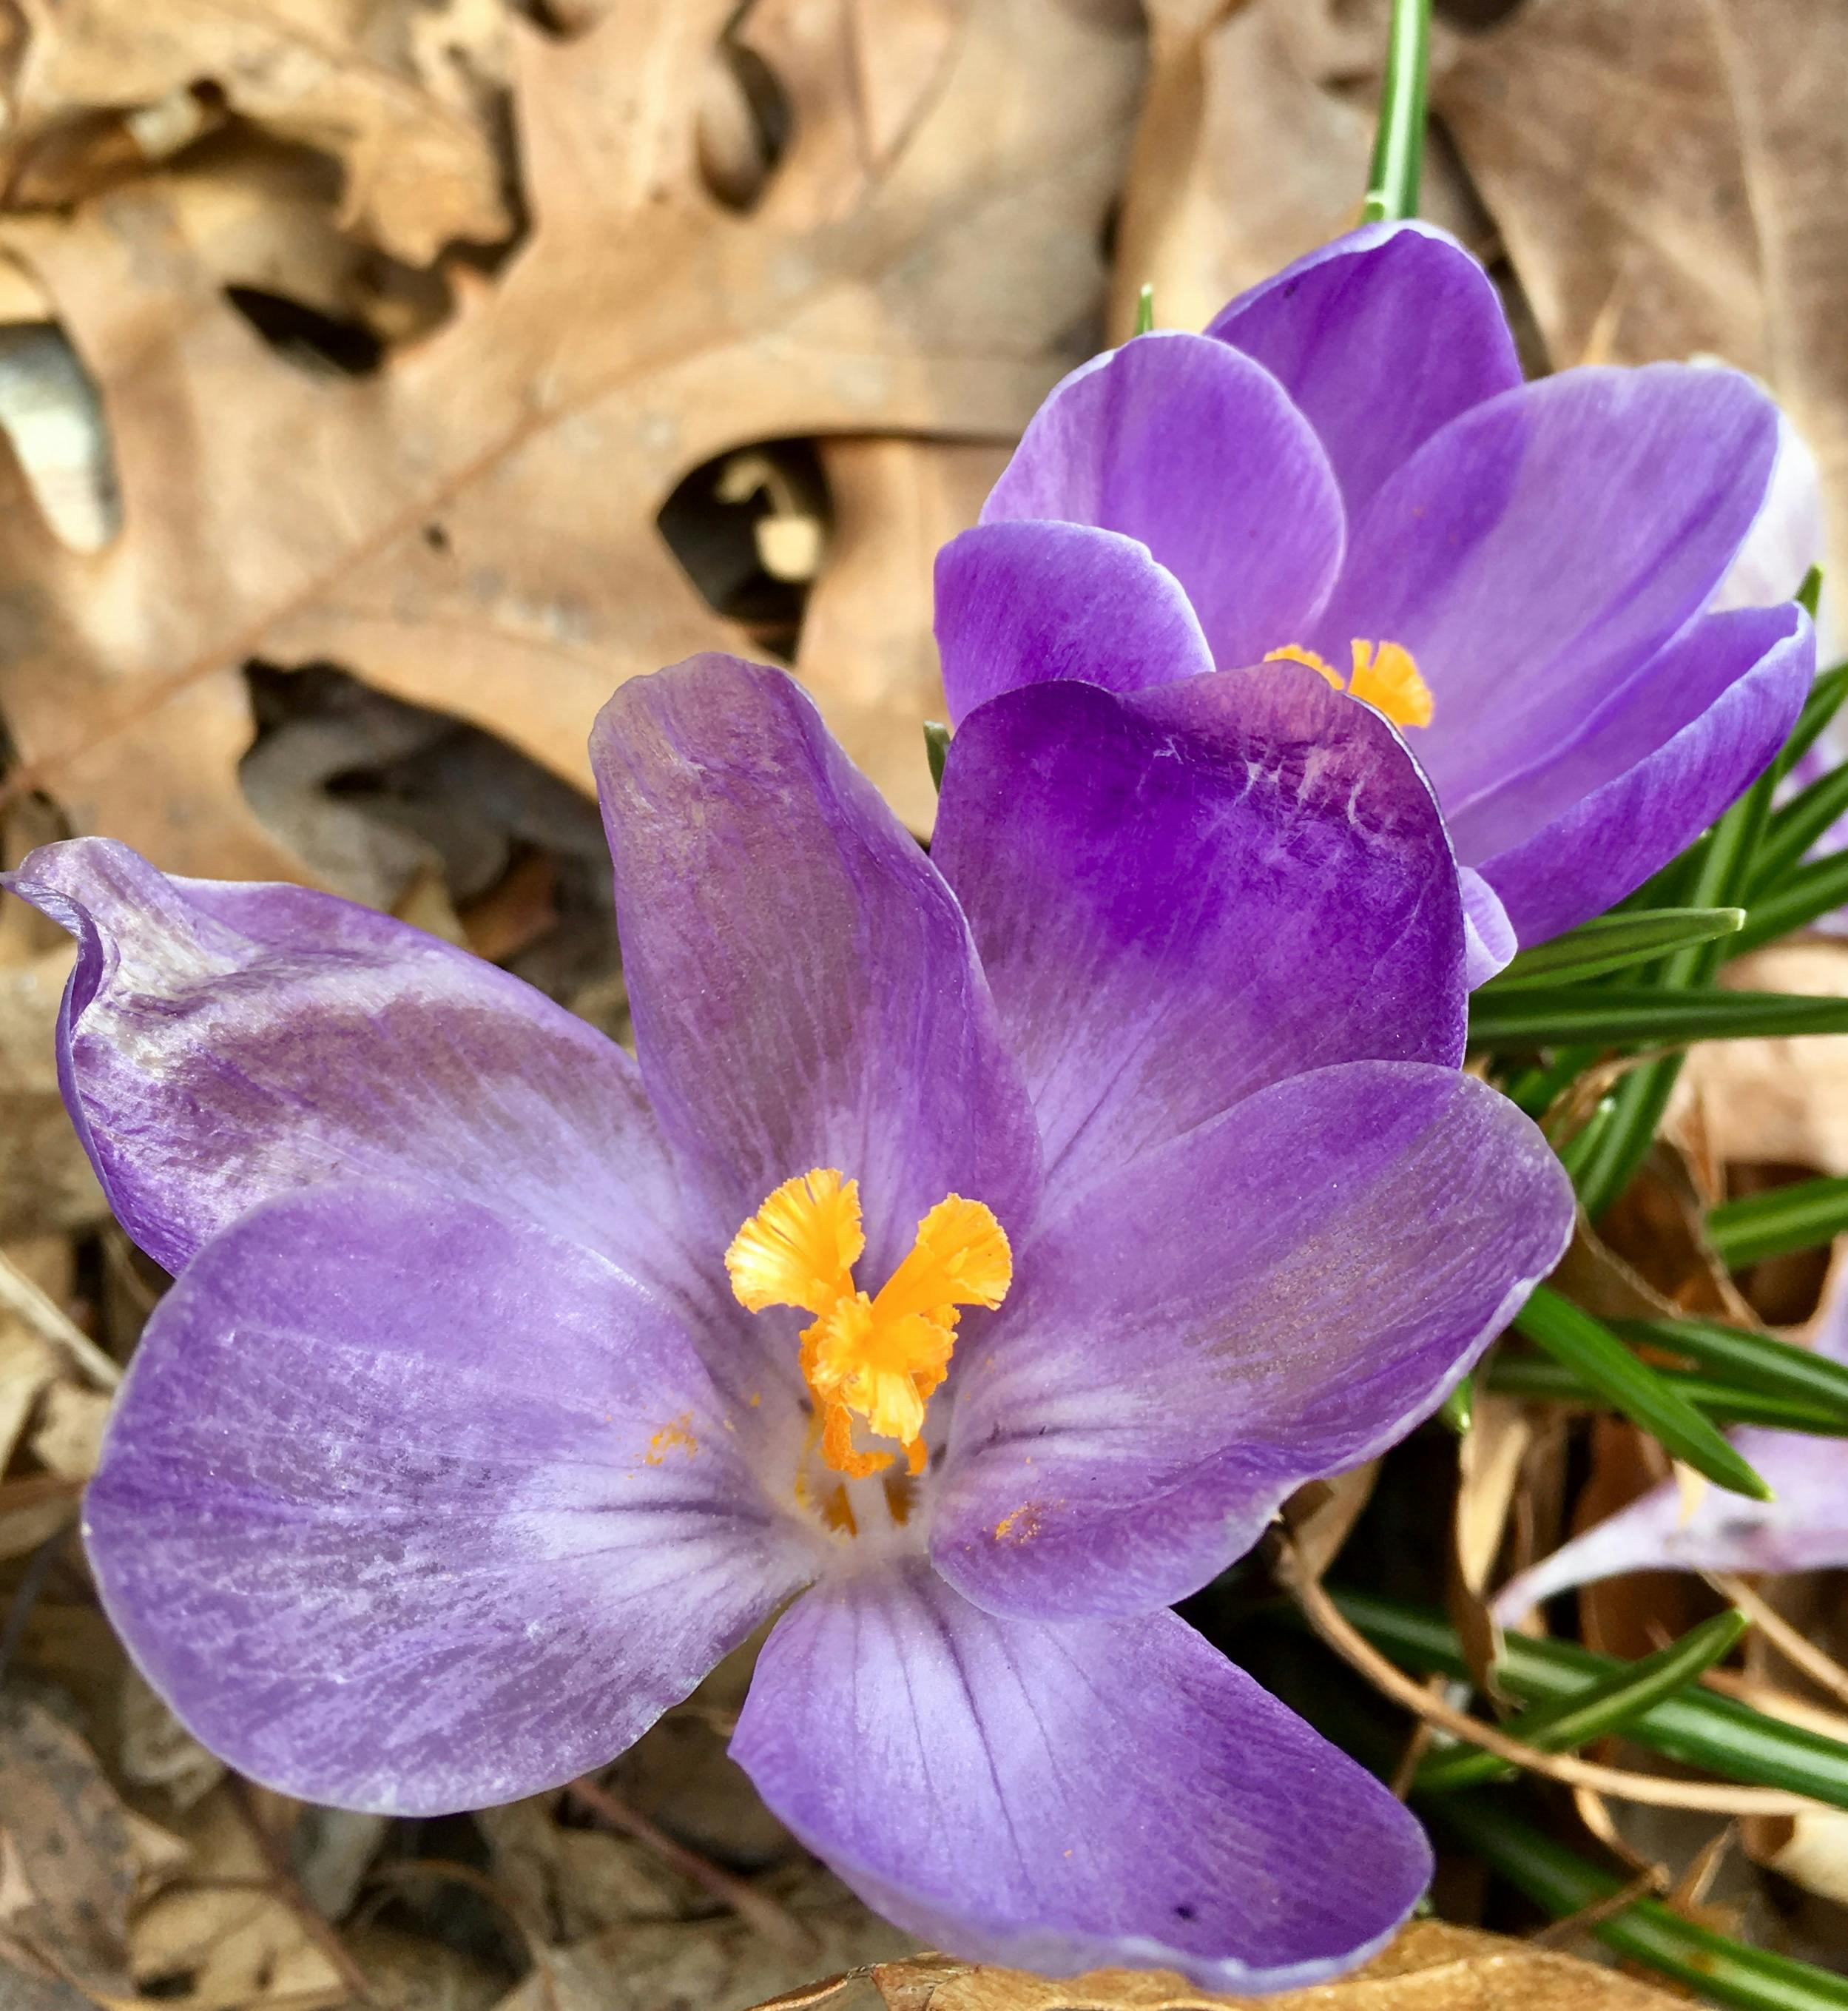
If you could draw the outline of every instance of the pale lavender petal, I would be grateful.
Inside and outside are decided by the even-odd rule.
[[[1507,966],[1519,948],[1517,937],[1500,897],[1481,874],[1467,866],[1458,868],[1466,938],[1465,972],[1467,984],[1472,990]]]
[[[1032,1088],[1051,1178],[1068,1191],[1212,1116],[1268,1082],[1330,1062],[1372,1057],[1455,1062],[1465,1033],[1462,913],[1455,866],[1430,789],[1386,721],[1298,665],[1216,674],[1127,697],[1071,682],[1043,685],[1002,696],[970,717],[950,748],[932,856],[967,911],[1009,1039]]]
[[[1535,1605],[1563,1590],[1634,1571],[1784,1572],[1848,1568],[1848,1455],[1840,1439],[1746,1427],[1730,1435],[1736,1448],[1772,1489],[1775,1499],[1761,1503],[1700,1482],[1698,1499],[1685,1500],[1675,1484],[1665,1483],[1583,1534],[1509,1582],[1494,1603],[1502,1622],[1511,1625]]]
[[[1433,695],[1435,717],[1417,735],[1417,752],[1451,817],[1578,735],[1584,722],[1707,602],[1749,531],[1765,493],[1776,449],[1776,410],[1748,378],[1723,369],[1658,364],[1637,369],[1576,368],[1478,404],[1440,431],[1385,482],[1353,525],[1348,565],[1312,646],[1340,662],[1351,638],[1394,641],[1411,651]]]
[[[958,724],[977,704],[1024,683],[1075,678],[1115,690],[1134,690],[1210,671],[1213,662],[1198,620],[1179,582],[1135,539],[1081,525],[1036,521],[982,524],[954,539],[939,552],[935,567],[935,628],[949,717]]]
[[[1231,302],[1205,331],[1247,353],[1271,372],[1314,425],[1340,480],[1351,518],[1386,478],[1450,418],[1522,382],[1520,366],[1497,293],[1481,265],[1450,237],[1426,223],[1371,223],[1326,244]]]
[[[1226,344],[1177,331],[1147,334],[1080,368],[1057,386],[1033,420],[982,512],[983,523],[1035,518],[1097,526],[1139,540],[1180,582],[1193,604],[1216,661],[1224,667],[1255,662],[1281,645],[1304,642],[1341,561],[1344,522],[1337,485],[1312,429],[1268,372]]]
[[[703,1198],[714,1255],[782,1181],[820,1166],[860,1180],[869,1247],[864,1282],[875,1287],[910,1244],[922,1215],[951,1192],[986,1202],[1011,1230],[1024,1227],[1038,1191],[1038,1137],[1018,1072],[1004,1047],[961,909],[931,862],[827,732],[812,703],[784,673],[711,655],[623,685],[599,717],[591,745],[614,863],[618,918],[643,1073],[687,1184]]]
[[[1223,1117],[1098,1182],[1019,1251],[1010,1296],[960,1363],[951,1436],[932,1520],[932,1555],[940,1570],[984,1607],[1041,1618],[1141,1611],[1192,1593],[1252,1545],[1286,1494],[1306,1479],[1351,1467],[1382,1451],[1431,1412],[1563,1251],[1573,1223],[1570,1183],[1536,1127],[1511,1103],[1472,1077],[1429,1066],[1368,1062],[1324,1070],[1262,1091]]]
[[[1702,832],[1766,767],[1788,735],[1813,682],[1815,639],[1808,618],[1794,603],[1779,608],[1739,610],[1705,617],[1661,651],[1558,757],[1518,777],[1453,820],[1451,831],[1460,856],[1473,862],[1500,897],[1521,941],[1540,941],[1601,912],[1634,889]]]
[[[515,977],[392,918],[302,888],[170,878],[119,842],[85,838],[35,851],[7,883],[76,936],[80,949],[59,1023],[60,1072],[66,1102],[116,1214],[141,1246],[170,1271],[183,1269],[205,1240],[264,1201],[335,1176],[412,1181],[546,1225],[650,1279],[682,1269],[675,1183],[632,1063],[612,1042]]]
[[[1432,1860],[1418,1824],[1383,1787],[1169,1612],[1121,1621],[1045,1625],[988,1617],[914,1563],[817,1587],[782,1618],[763,1652],[732,1749],[774,1812],[873,1906],[906,1930],[955,1955],[1059,1976],[1120,1965],[1179,1970],[1208,1989],[1245,1993],[1306,1986],[1341,1973],[1382,1946],[1425,1887]]]
[[[131,1365],[85,1505],[85,1538],[109,1614],[144,1674],[197,1737],[251,1776],[308,1800],[403,1814],[454,1810],[531,1793],[604,1762],[631,1742],[809,1575],[808,1547],[746,1471],[685,1332],[667,1308],[585,1248],[472,1205],[413,1190],[336,1186],[268,1203],[207,1245],[155,1312]]]

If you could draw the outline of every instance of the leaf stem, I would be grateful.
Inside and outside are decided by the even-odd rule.
[[[1382,87],[1380,116],[1367,190],[1362,212],[1362,222],[1405,219],[1416,215],[1425,140],[1432,0],[1394,0]]]

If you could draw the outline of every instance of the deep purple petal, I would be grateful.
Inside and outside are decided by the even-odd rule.
[[[982,524],[952,539],[938,554],[935,568],[935,628],[949,717],[957,724],[980,703],[1022,684],[1074,678],[1118,691],[1138,689],[1211,671],[1213,662],[1198,620],[1180,583],[1135,539],[1081,525],[1034,521]]]
[[[1709,600],[1746,536],[1765,493],[1776,450],[1776,409],[1748,378],[1725,369],[1658,364],[1638,369],[1580,368],[1501,394],[1452,421],[1387,481],[1353,525],[1348,564],[1313,646],[1339,662],[1351,638],[1392,640],[1411,651],[1433,694],[1436,714],[1415,746],[1450,817],[1577,735],[1585,721]]]
[[[1339,479],[1351,518],[1370,498],[1383,479],[1451,418],[1522,382],[1520,366],[1496,289],[1479,263],[1452,239],[1430,225],[1412,222],[1369,224],[1319,248],[1230,303],[1205,331],[1253,357],[1274,376],[1314,425]]]
[[[1704,617],[1652,660],[1571,748],[1474,806],[1451,824],[1459,856],[1474,860],[1498,894],[1522,942],[1540,941],[1604,909],[1632,891],[1692,842],[1766,767],[1788,735],[1811,686],[1815,664],[1814,636],[1807,617],[1793,603],[1780,608],[1739,610]]]
[[[611,1041],[513,976],[390,917],[301,888],[169,878],[119,842],[85,838],[35,851],[9,884],[73,933],[80,948],[60,1017],[60,1067],[66,1099],[116,1212],[138,1243],[169,1270],[181,1270],[204,1242],[256,1205],[335,1176],[411,1181],[548,1226],[650,1280],[677,1266],[678,1208],[671,1173],[632,1062]]]
[[[1633,1571],[1792,1572],[1848,1567],[1848,1461],[1839,1439],[1746,1427],[1729,1436],[1737,1450],[1770,1486],[1775,1498],[1761,1503],[1718,1488],[1705,1487],[1691,1507],[1673,1482],[1665,1483],[1573,1540],[1509,1583],[1494,1602],[1497,1616],[1510,1625],[1534,1605],[1564,1590]]]
[[[414,1191],[357,1185],[272,1201],[209,1243],[154,1314],[130,1368],[85,1505],[85,1536],[109,1614],[145,1675],[199,1739],[248,1774],[307,1799],[404,1814],[458,1810],[531,1793],[608,1760],[680,1697],[807,1575],[807,1550],[746,1472],[683,1329],[664,1306],[583,1248],[473,1205]]]
[[[618,925],[643,1077],[688,1184],[705,1198],[715,1253],[781,1182],[821,1166],[860,1180],[869,1245],[866,1278],[874,1287],[908,1248],[922,1215],[951,1192],[986,1202],[1011,1230],[1024,1226],[1037,1193],[1038,1147],[1031,1112],[957,903],[923,852],[831,738],[809,699],[785,674],[714,654],[623,685],[599,717],[591,745],[614,863]]]
[[[963,1363],[931,1532],[933,1558],[963,1592],[987,1607],[1039,1617],[1139,1611],[1192,1593],[1254,1543],[1283,1497],[1301,1482],[1358,1464],[1396,1441],[1433,1410],[1565,1249],[1573,1219],[1570,1184],[1537,1128],[1510,1102],[1471,1077],[1429,1066],[1372,1062],[1326,1070],[1263,1090],[1221,1119],[1098,1183],[1035,1234],[1018,1255],[1012,1294]]]
[[[1102,1965],[1172,1967],[1209,1989],[1251,1992],[1313,1984],[1363,1960],[1387,1939],[1429,1879],[1430,1853],[1417,1824],[1382,1786],[1168,1612],[1123,1621],[1046,1626],[990,1618],[915,1564],[817,1587],[782,1618],[763,1652],[732,1749],[774,1811],[872,1906],[910,1932],[960,1956],[1063,1976]]]
[[[1284,1077],[1334,1062],[1373,1057],[1455,1062],[1464,1043],[1463,933],[1455,870],[1430,789],[1385,721],[1299,666],[1286,664],[1217,674],[1128,697],[1070,682],[1038,685],[998,698],[970,717],[950,748],[932,856],[967,911],[1008,1037],[1031,1086],[1052,1176],[1068,1191]]]
[[[982,522],[1049,519],[1099,527],[1138,539],[1180,581],[1197,612],[1214,659],[1223,667],[1254,663],[1282,644],[1304,642],[1341,562],[1344,523],[1338,486],[1312,429],[1267,371],[1224,343],[1175,331],[1141,336],[1067,376],[1040,409],[983,509]]]

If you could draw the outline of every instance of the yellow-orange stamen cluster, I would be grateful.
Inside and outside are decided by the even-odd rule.
[[[1267,653],[1265,660],[1291,660],[1318,671],[1336,690],[1343,690],[1369,704],[1401,727],[1423,727],[1430,724],[1434,709],[1433,696],[1410,652],[1398,643],[1355,640],[1351,643],[1351,669],[1345,685],[1338,671],[1316,653],[1295,644],[1287,645]]]
[[[777,1304],[800,1308],[816,1316],[801,1338],[800,1365],[821,1422],[823,1458],[832,1469],[853,1478],[878,1472],[893,1463],[890,1453],[857,1450],[851,1436],[856,1417],[875,1435],[901,1443],[911,1473],[921,1472],[926,1453],[921,1434],[928,1401],[947,1372],[961,1307],[998,1307],[1012,1283],[1011,1250],[998,1220],[984,1204],[950,1194],[920,1221],[913,1246],[875,1297],[856,1289],[851,1271],[865,1248],[857,1182],[824,1167],[785,1181],[738,1233],[725,1257],[734,1295],[753,1312]]]

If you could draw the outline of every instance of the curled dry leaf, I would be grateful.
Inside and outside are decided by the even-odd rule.
[[[0,963],[0,1242],[48,1232],[82,1229],[105,1219],[108,1210],[89,1163],[66,1114],[58,1088],[53,1032],[72,954],[62,950],[20,964]]]
[[[1273,2011],[1502,2011],[1517,2004],[1525,2011],[1664,2011],[1677,2000],[1604,1967],[1490,1934],[1435,1922],[1415,1922],[1405,1927],[1390,1949],[1356,1974],[1333,1984],[1257,1999],[1203,1994],[1175,1976],[1154,1972],[1104,1971],[1057,1983],[1017,1971],[967,1965],[940,1956],[886,1965],[786,1995],[758,2011],[1221,2011],[1221,2006],[1263,2006]]]
[[[378,5],[362,0],[166,0],[151,8],[137,0],[26,0],[30,34],[13,92],[12,179],[30,185],[33,155],[86,113],[183,105],[201,81],[216,87],[228,108],[276,138],[317,148],[337,158],[345,169],[344,221],[357,233],[411,265],[426,265],[450,241],[500,242],[513,230],[493,128],[505,59],[506,11],[500,0],[436,0],[436,4]],[[124,151],[104,137],[98,165],[106,171]],[[159,133],[139,133],[130,119],[127,137],[164,151]]]
[[[1136,24],[1082,0],[969,0],[924,101],[845,212],[798,229],[775,222],[773,181],[760,216],[734,215],[700,180],[695,135],[703,77],[732,0],[614,10],[579,41],[561,44],[515,24],[512,90],[532,230],[499,280],[472,282],[454,322],[361,379],[309,374],[266,347],[230,304],[180,228],[170,195],[149,183],[114,188],[68,219],[16,218],[0,226],[0,244],[33,270],[101,390],[122,496],[123,532],[98,555],[65,551],[16,498],[0,541],[0,699],[23,760],[10,789],[46,788],[79,828],[123,836],[175,871],[312,877],[247,809],[236,778],[251,731],[240,662],[343,662],[398,696],[479,722],[573,781],[586,781],[586,733],[611,682],[703,648],[748,646],[742,632],[710,610],[660,535],[655,514],[687,472],[751,440],[852,433],[1010,440],[1060,369],[1077,357],[1102,283],[1098,240],[1142,67]],[[1028,69],[1059,77],[1058,92],[1018,90]],[[872,17],[834,0],[838,37]]]

